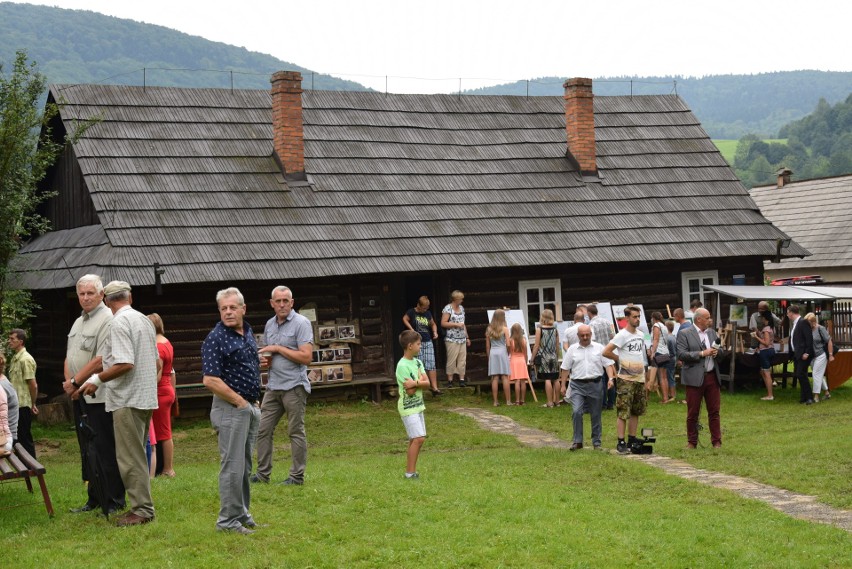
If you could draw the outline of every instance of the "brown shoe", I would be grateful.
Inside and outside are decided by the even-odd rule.
[[[570,448],[569,450],[571,451],[575,451],[583,448],[583,444],[581,443],[573,443]]]
[[[124,527],[136,525],[140,525],[148,523],[153,521],[154,517],[144,517],[132,512],[120,518],[116,522],[116,526],[120,527]]]
[[[688,445],[687,443],[686,449],[691,450],[696,449],[696,445],[689,443]]]

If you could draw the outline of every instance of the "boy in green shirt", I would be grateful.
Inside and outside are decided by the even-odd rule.
[[[398,363],[396,370],[396,378],[400,395],[398,403],[398,408],[409,439],[405,477],[409,479],[414,479],[420,477],[416,470],[416,464],[420,450],[425,440],[426,435],[424,411],[425,405],[421,388],[430,385],[425,369],[421,361],[415,357],[420,353],[421,343],[421,335],[413,330],[404,330],[399,337],[399,342],[404,351],[404,356]]]

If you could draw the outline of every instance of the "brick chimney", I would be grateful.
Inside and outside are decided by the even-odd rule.
[[[777,178],[777,188],[780,189],[791,182],[791,177],[793,172],[790,168],[783,167],[776,172]]]
[[[586,174],[597,174],[592,79],[586,78],[573,78],[564,83],[565,114],[568,152],[578,163],[581,173]]]
[[[274,152],[276,157],[284,171],[285,176],[292,179],[305,179],[304,150],[304,140],[301,95],[303,91],[301,87],[302,76],[299,72],[281,71],[272,75],[271,82]]]

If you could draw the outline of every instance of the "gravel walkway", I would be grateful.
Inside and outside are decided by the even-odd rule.
[[[819,502],[816,497],[797,493],[756,482],[746,478],[699,469],[685,462],[654,454],[650,455],[624,455],[625,459],[640,461],[679,477],[715,487],[729,490],[747,498],[759,500],[789,516],[809,521],[833,525],[852,533],[852,511],[835,508]],[[569,449],[571,444],[553,435],[540,430],[520,425],[510,418],[478,408],[452,408],[450,411],[472,418],[483,428],[499,433],[514,436],[525,445],[535,448],[550,448]]]

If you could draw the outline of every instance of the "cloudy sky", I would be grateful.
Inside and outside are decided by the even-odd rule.
[[[852,71],[848,23],[844,16],[846,1],[814,0],[807,2],[787,0],[584,0],[306,0],[244,0],[223,3],[191,0],[32,0],[28,3],[87,10],[172,28],[179,31],[265,53],[312,70],[352,80],[380,90],[387,86],[393,92],[450,92],[474,87],[549,76],[575,76],[596,77],[668,75],[696,76],[806,69]]]

